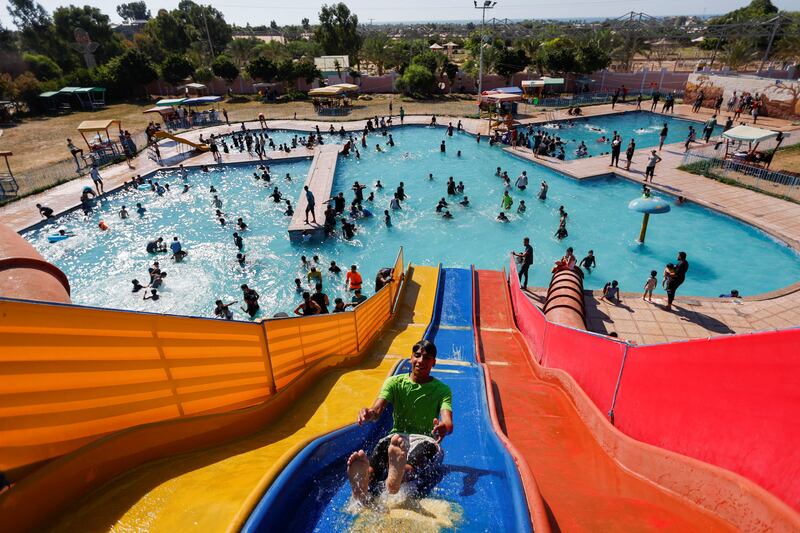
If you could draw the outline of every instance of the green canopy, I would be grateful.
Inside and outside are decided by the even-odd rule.
[[[177,98],[175,99],[163,99],[156,102],[156,106],[161,107],[173,106],[178,105],[184,102],[187,98]]]
[[[44,98],[50,98],[55,96],[60,93],[57,91],[46,91],[48,92],[41,93],[39,96],[39,97]]]

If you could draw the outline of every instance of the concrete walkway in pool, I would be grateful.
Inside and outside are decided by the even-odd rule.
[[[324,225],[326,205],[324,202],[330,199],[338,155],[342,146],[334,144],[318,146],[309,172],[296,204],[296,208],[288,228],[290,239],[294,241],[301,240],[301,234],[305,231],[309,231],[315,241],[324,241]],[[306,213],[308,202],[305,191],[306,185],[315,198],[314,216],[309,217]]]
[[[740,333],[800,325],[800,282],[779,291],[746,299],[740,304],[731,301],[677,295],[677,312],[668,313],[657,305],[641,302],[639,295],[625,296],[624,306],[614,306],[598,301],[599,296],[586,297],[590,329],[602,333],[617,331],[621,337],[645,343],[701,337],[735,332]],[[664,147],[652,187],[735,217],[756,226],[800,250],[800,205],[677,170],[682,160],[683,144],[677,143]],[[35,207],[36,202],[50,206],[57,213],[76,206],[83,187],[92,183],[87,177],[74,180],[43,192],[0,207],[0,221],[19,231],[41,220]],[[630,172],[608,166],[609,156],[562,162],[551,158],[541,158],[534,161],[579,179],[614,173],[626,179],[642,183],[645,157],[649,149],[638,150]],[[162,168],[142,152],[134,160],[132,169],[123,163],[101,170],[107,190],[111,190],[137,174],[144,174]],[[267,122],[270,129],[290,129],[310,133],[317,125],[324,134],[332,123],[337,131],[343,125],[346,131],[361,132],[367,121],[340,122],[276,120]],[[193,166],[215,163],[210,153],[179,155],[176,147],[161,141],[162,154],[170,165],[184,164]],[[792,132],[788,144],[800,141],[799,128],[786,121],[767,117],[759,120],[758,126]],[[240,129],[238,123],[180,133],[182,137],[197,141],[201,133],[206,139],[211,134],[225,134]],[[314,157],[320,149],[308,150],[301,147],[288,153],[268,152],[264,162]],[[597,116],[634,110],[635,104],[618,104],[613,111],[610,104],[583,108],[585,116]],[[713,113],[705,108],[695,115],[688,105],[676,105],[676,117],[704,121]],[[539,113],[520,122],[533,124],[568,118],[565,111]],[[463,128],[467,133],[487,132],[488,120],[461,118]],[[224,163],[259,162],[258,158],[246,153],[221,153]],[[429,125],[431,116],[405,116],[406,125]],[[438,125],[445,128],[449,122],[457,124],[458,118],[437,116]],[[520,157],[532,160],[530,149],[507,150]],[[258,129],[257,119],[247,123],[249,128]],[[326,200],[316,195],[318,208]],[[305,207],[298,203],[296,213],[303,213]],[[394,126],[399,125],[399,118],[394,116]]]
[[[653,303],[641,300],[641,293],[623,293],[621,303],[616,305],[601,299],[602,291],[584,291],[584,299],[587,315],[587,329],[604,335],[615,331],[621,339],[646,344],[693,339],[728,334],[738,334],[790,328],[800,326],[800,291],[794,291],[777,298],[760,300],[682,296],[679,291],[671,312],[665,310],[666,298],[664,293],[654,295]],[[529,288],[528,295],[539,307],[543,308],[547,290],[542,288]]]

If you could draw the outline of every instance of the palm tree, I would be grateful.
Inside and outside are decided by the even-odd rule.
[[[751,43],[743,39],[740,39],[730,42],[724,47],[723,58],[727,65],[733,70],[737,70],[753,59],[754,55],[754,50]]]
[[[255,38],[237,38],[230,41],[227,47],[227,54],[237,66],[240,70],[248,61],[254,57],[254,48],[261,42]]]
[[[378,76],[382,76],[388,59],[388,53],[387,46],[389,43],[388,35],[384,33],[377,33],[366,38],[362,47],[361,52],[364,58],[374,64],[377,70]]]

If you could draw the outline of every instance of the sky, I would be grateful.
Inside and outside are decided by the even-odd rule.
[[[537,18],[573,18],[616,17],[631,11],[646,13],[653,16],[721,14],[749,4],[749,0],[671,0],[667,2],[657,2],[646,0],[498,0],[497,7],[487,12],[487,17],[516,19]],[[357,14],[362,24],[389,22],[414,21],[480,20],[480,11],[473,8],[472,0],[346,0],[346,4]],[[298,25],[303,18],[309,18],[313,24],[317,20],[320,6],[324,3],[336,3],[332,0],[326,2],[301,0],[295,3],[290,0],[196,0],[196,3],[211,5],[223,12],[228,23],[259,25],[267,25],[274,19],[279,25],[294,24]],[[51,13],[58,6],[70,4],[81,5],[88,4],[99,8],[115,22],[121,22],[115,10],[120,1],[114,0],[38,0]],[[144,0],[153,14],[161,8],[174,9],[180,0]],[[800,0],[773,0],[774,4],[782,10],[800,11]],[[7,0],[0,0],[0,21],[6,28],[12,25],[6,9]]]

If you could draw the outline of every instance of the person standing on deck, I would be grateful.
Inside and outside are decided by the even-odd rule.
[[[521,287],[524,291],[527,287],[528,279],[528,271],[533,262],[533,250],[528,237],[523,238],[523,244],[524,248],[522,252],[512,252],[513,256],[521,260],[520,268],[518,273],[521,284]]]

